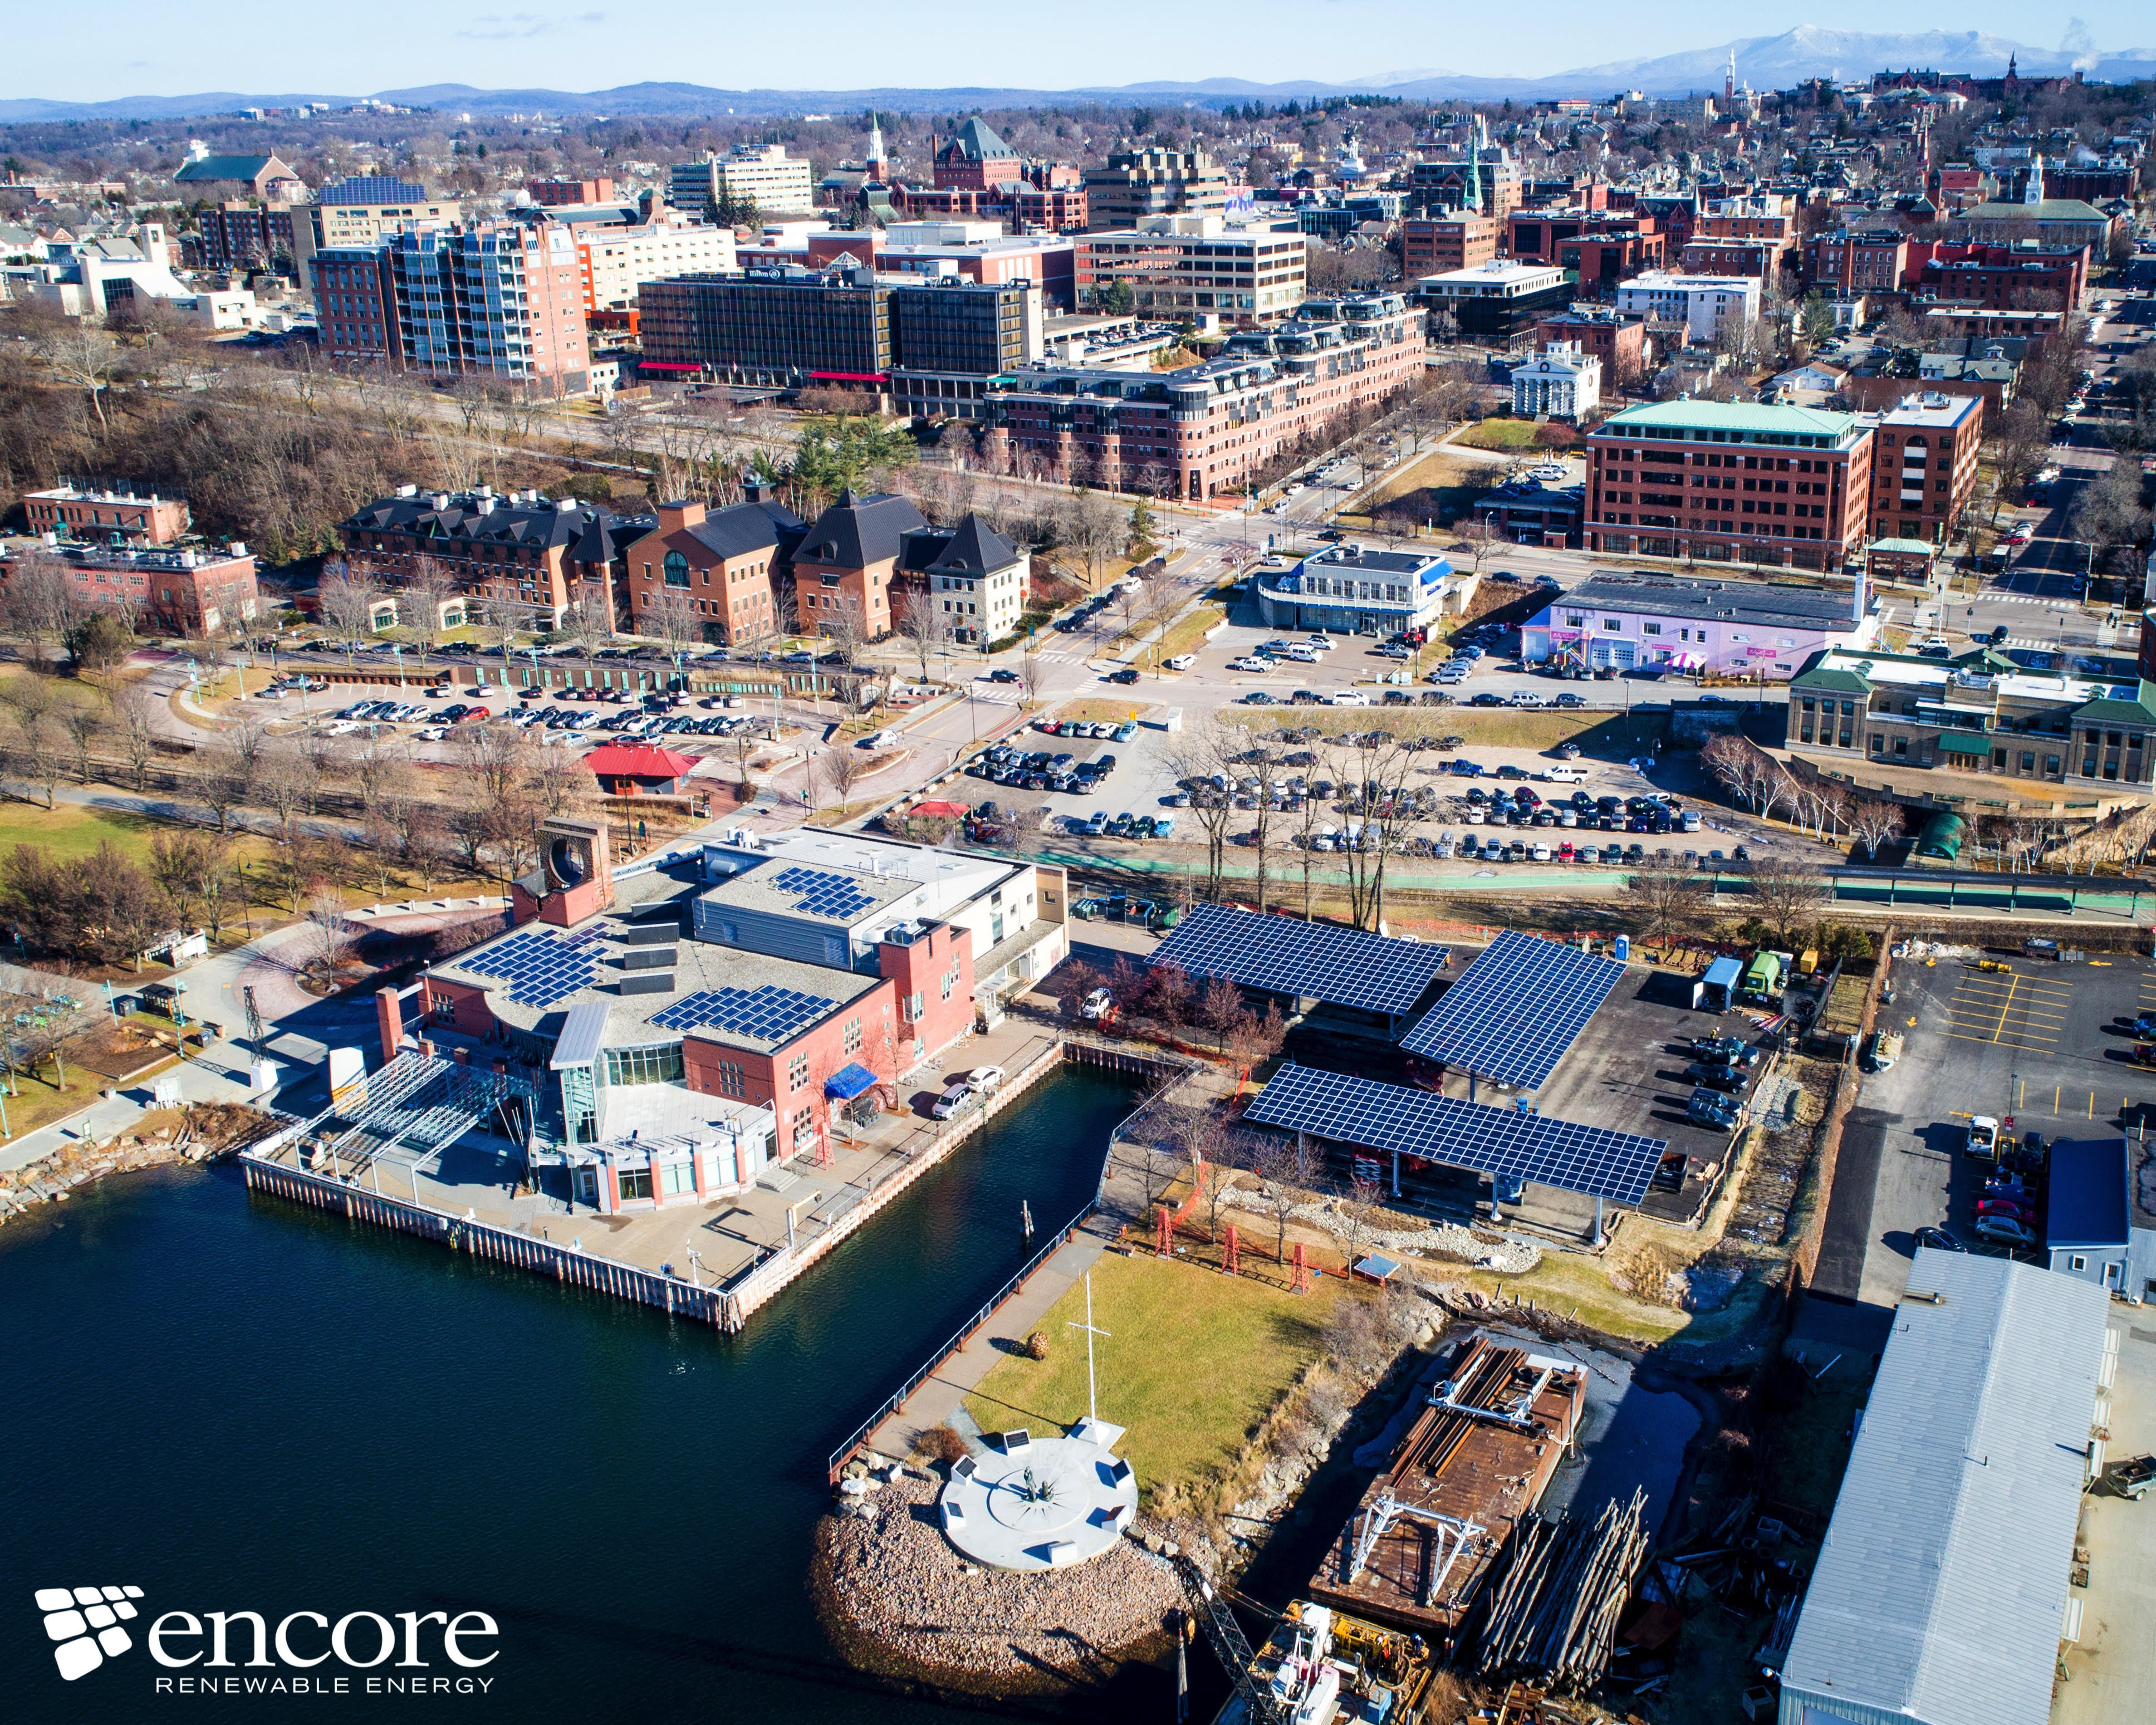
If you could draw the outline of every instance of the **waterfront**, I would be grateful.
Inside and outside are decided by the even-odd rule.
[[[737,1337],[244,1190],[234,1169],[174,1169],[105,1183],[0,1236],[0,1373],[12,1414],[0,1532],[18,1606],[0,1616],[32,1717],[110,1721],[206,1703],[152,1692],[157,1670],[140,1646],[72,1684],[59,1681],[30,1595],[49,1585],[140,1585],[145,1610],[377,1611],[486,1610],[502,1627],[488,1696],[325,1699],[340,1712],[485,1708],[521,1722],[675,1717],[930,1722],[982,1706],[892,1697],[834,1660],[815,1624],[806,1587],[811,1530],[827,1502],[826,1450],[1025,1260],[1020,1200],[1045,1227],[1065,1220],[1091,1194],[1109,1126],[1132,1106],[1129,1090],[1098,1075],[1065,1070],[920,1183]]]

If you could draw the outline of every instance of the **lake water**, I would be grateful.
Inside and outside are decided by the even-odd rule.
[[[107,1183],[0,1234],[0,1563],[8,1576],[0,1635],[13,1677],[7,1713],[23,1721],[129,1721],[163,1717],[469,1715],[521,1722],[712,1720],[927,1722],[1013,1709],[896,1695],[838,1662],[817,1628],[805,1584],[811,1530],[827,1504],[826,1453],[1024,1260],[1020,1200],[1044,1228],[1067,1219],[1091,1194],[1109,1127],[1132,1103],[1124,1086],[1079,1070],[1059,1073],[757,1316],[738,1337],[246,1191],[236,1168],[167,1170]],[[485,1610],[501,1625],[485,1695],[367,1695],[359,1671],[346,1695],[162,1695],[141,1631],[162,1611],[324,1613]],[[42,1588],[110,1584],[144,1589],[133,1648],[71,1682],[59,1680],[33,1594]],[[300,1625],[295,1651],[318,1651],[322,1631]],[[362,1623],[349,1645],[366,1659],[372,1640]],[[434,1647],[429,1673],[455,1673]]]

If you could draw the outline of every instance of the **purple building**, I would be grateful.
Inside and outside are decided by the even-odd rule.
[[[1787,681],[1813,655],[1830,647],[1867,648],[1876,638],[1879,618],[1861,576],[1851,595],[1795,583],[1696,578],[1643,572],[1600,574],[1563,595],[1522,627],[1522,657],[1525,663],[1568,662],[1582,669],[1650,667],[1717,672]]]

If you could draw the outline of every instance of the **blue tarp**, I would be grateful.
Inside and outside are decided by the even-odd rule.
[[[879,1081],[874,1073],[858,1063],[848,1065],[828,1080],[825,1087],[827,1096],[843,1101],[850,1101],[875,1086]]]

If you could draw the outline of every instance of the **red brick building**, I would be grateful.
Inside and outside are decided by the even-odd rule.
[[[1647,347],[1645,318],[1598,310],[1549,314],[1537,321],[1535,346],[1538,352],[1552,342],[1572,342],[1601,360],[1605,383],[1621,387],[1637,382],[1645,374]]]
[[[1401,223],[1404,278],[1411,281],[1423,276],[1473,267],[1495,259],[1497,251],[1498,224],[1494,218],[1482,215],[1462,215],[1446,218],[1409,218]]]
[[[1515,211],[1509,218],[1510,254],[1516,261],[1547,263],[1575,272],[1581,297],[1592,297],[1613,289],[1615,283],[1649,270],[1664,268],[1668,260],[1668,241],[1651,215],[1572,209]]]
[[[848,488],[800,538],[793,552],[793,579],[798,625],[805,633],[851,626],[861,639],[877,640],[890,633],[893,625],[892,592],[907,531],[927,526],[926,517],[906,498],[886,492],[861,497]]]
[[[1903,234],[1852,234],[1845,229],[1815,235],[1806,246],[1804,274],[1810,286],[1831,296],[1897,292],[1907,285],[1911,243]]]
[[[80,602],[91,608],[116,611],[132,618],[138,631],[181,639],[198,639],[242,629],[261,614],[254,557],[237,542],[227,550],[169,548],[135,551],[99,547],[71,547],[56,556],[35,547],[13,558],[0,559],[0,593],[28,557],[51,556],[67,575]]]
[[[101,544],[157,547],[170,544],[185,534],[192,521],[185,499],[135,489],[65,483],[59,486],[28,494],[23,499],[30,532],[36,535],[51,533],[64,540],[81,540]]]
[[[1953,395],[1929,390],[1910,395],[1877,416],[1871,501],[1871,536],[1947,545],[1974,491],[1985,408],[1981,397]]]
[[[749,501],[712,512],[700,501],[660,504],[656,527],[629,544],[625,552],[629,632],[649,634],[649,612],[670,590],[687,597],[702,619],[705,640],[715,644],[737,645],[765,639],[778,629],[778,581],[790,566],[790,553],[806,531],[805,523],[773,501]]]
[[[603,203],[613,201],[616,196],[615,182],[607,177],[591,179],[536,178],[526,182],[526,189],[533,203],[549,208]]]
[[[1967,243],[1936,243],[1922,247],[1911,285],[1918,298],[1934,303],[2004,310],[2071,311],[2077,309],[2087,284],[2089,254],[2087,246],[2012,246]]]
[[[1019,179],[1022,165],[1019,155],[978,116],[969,118],[949,140],[934,147],[932,176],[934,187],[943,189],[963,188],[980,190]]]
[[[1630,408],[1605,420],[1589,438],[1587,550],[1837,570],[1866,540],[1875,433],[1871,424],[1851,415],[1794,407],[1721,403],[1694,399]]]

